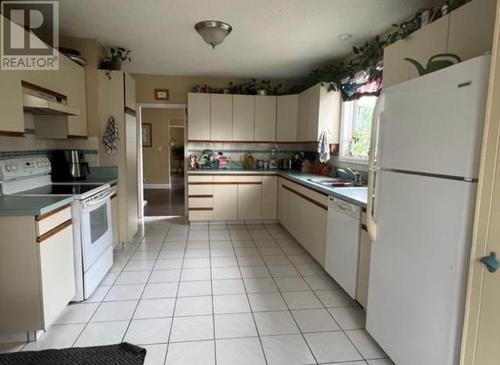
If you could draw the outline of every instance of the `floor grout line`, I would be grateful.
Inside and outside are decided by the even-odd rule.
[[[127,327],[124,333],[122,338],[122,342],[123,342],[127,335],[127,333],[133,320],[138,307],[140,304],[142,298],[147,287],[147,284],[152,274],[153,270],[152,268],[149,273],[148,278],[145,283],[142,291],[134,309],[132,315],[130,319]],[[171,228],[171,224],[170,224],[164,236],[164,240],[165,240]],[[154,262],[153,267],[153,269],[156,264],[158,259],[159,253],[158,253]],[[140,242],[144,242],[146,238],[145,235],[145,226],[144,229],[144,238]],[[131,257],[137,252],[138,247],[137,246]],[[163,241],[161,248],[162,246],[163,248],[164,242]],[[117,279],[118,281],[118,276]]]
[[[319,297],[317,291],[324,290],[343,290],[337,285],[331,289],[313,289],[313,282],[309,282],[306,278],[328,276],[324,273],[313,271],[311,275],[299,268],[300,265],[319,265],[281,226],[261,224],[261,229],[250,229],[249,225],[243,224],[235,229],[231,224],[217,225],[208,225],[202,229],[196,228],[193,241],[192,227],[187,223],[169,223],[167,228],[164,223],[156,226],[166,229],[161,243],[155,232],[151,242],[147,240],[148,225],[143,226],[144,235],[139,241],[129,243],[118,260],[114,264],[120,262],[120,270],[109,272],[117,276],[110,285],[100,285],[100,287],[109,287],[100,301],[84,303],[97,305],[87,321],[76,323],[62,323],[56,325],[84,324],[73,343],[74,347],[90,323],[129,321],[121,340],[125,339],[133,321],[171,318],[167,342],[141,344],[145,346],[158,345],[166,345],[163,363],[166,363],[171,344],[177,343],[213,341],[215,364],[219,362],[217,355],[217,341],[251,338],[258,339],[265,363],[269,364],[264,347],[262,338],[288,335],[283,334],[262,335],[257,325],[255,313],[270,312],[288,312],[299,332],[287,334],[301,336],[316,364],[322,364],[317,358],[306,338],[306,334],[342,332],[363,359],[354,361],[363,361],[368,365],[368,361],[348,335],[349,330],[342,327],[329,309],[336,308],[354,307],[353,305],[329,307]],[[171,342],[175,318],[206,316],[206,314],[176,315],[179,298],[194,298],[210,296],[213,338]],[[244,295],[249,306],[249,311],[223,313],[219,315],[251,314],[257,336],[224,337],[216,338],[216,320],[215,297],[221,297],[226,295]],[[339,328],[335,330],[321,330],[303,331],[292,312],[296,310],[304,311],[325,310]],[[129,319],[91,322],[104,303],[111,303],[136,300],[132,315]],[[171,317],[167,316],[133,319],[142,301],[173,298],[173,308]],[[278,310],[254,310],[250,303],[250,294],[278,294],[286,307]],[[285,293],[299,293],[310,291],[321,307],[317,308],[302,308],[292,309],[285,299]],[[138,299],[105,300],[113,287],[144,285]],[[175,285],[176,282],[175,296],[145,298],[144,294],[149,284],[168,284]],[[243,285],[243,292],[239,294],[231,293],[214,294],[214,280],[221,281],[239,280]],[[191,291],[180,297],[182,283],[208,282],[210,283],[210,295],[201,295]],[[117,283],[122,273],[148,272],[146,281],[142,283]],[[178,280],[150,282],[153,273],[163,271],[178,272]],[[208,270],[208,279],[183,280],[183,274],[187,270]],[[269,280],[276,287],[269,291],[258,287],[254,292],[249,292],[249,283],[259,280]],[[306,285],[303,289],[298,286],[288,289],[277,284],[281,279],[300,278]],[[220,269],[223,274],[226,269],[238,270],[239,278],[214,278],[214,269]],[[155,268],[161,260],[180,261],[180,268]],[[298,274],[279,275],[273,267],[291,266]],[[144,261],[153,262],[151,269],[126,270],[132,262],[140,268]],[[265,275],[247,276],[257,267],[265,268]],[[285,257],[288,263],[274,264],[281,261],[276,257]],[[311,261],[298,261],[302,258],[293,256],[307,256]],[[246,265],[248,262],[253,263],[251,257],[260,258],[254,261],[259,264]],[[168,257],[168,251],[173,251],[177,257]],[[147,244],[155,245],[153,249],[148,250]],[[169,241],[169,236],[175,237],[175,241]],[[224,250],[230,251],[231,255],[226,255]],[[213,266],[216,261],[222,266]],[[129,274],[133,280],[135,274]],[[20,350],[27,346],[26,342]],[[188,251],[193,256],[187,256]]]
[[[324,308],[328,314],[334,321],[337,325],[344,335],[356,350],[363,360],[366,362],[365,358],[361,352],[355,344],[347,334],[346,332],[338,322],[328,309],[330,307],[326,307],[323,302],[319,297],[316,292],[307,281],[300,272],[294,262],[290,260],[295,269],[301,274],[301,278],[306,282],[306,284],[311,290],[313,294],[319,301],[324,307]],[[334,281],[339,288],[341,289],[339,285],[339,284]]]
[[[186,242],[184,246],[184,254],[182,260],[182,264],[181,266],[179,280],[177,284],[177,288],[173,311],[172,314],[172,319],[167,340],[167,345],[166,349],[163,363],[165,364],[167,360],[171,342],[170,341],[172,334],[173,328],[176,309],[178,297],[179,290],[183,272],[183,268],[186,250],[187,248],[187,241],[189,233],[189,229],[188,227],[186,238]],[[168,233],[167,233],[164,244],[165,244],[166,241],[168,237]],[[169,232],[171,228],[172,227],[170,227]]]
[[[241,271],[241,267],[239,264],[238,257],[236,257],[236,259],[238,263],[238,268],[245,291],[245,293],[250,310],[253,321],[258,337],[265,363],[267,365],[269,364],[260,333],[259,328],[258,328],[253,309],[251,305],[249,295],[246,284]],[[233,244],[233,249],[236,256],[236,251],[234,246]],[[255,243],[252,239],[252,241],[255,246]]]
[[[293,315],[292,310],[291,310],[289,305],[286,301],[284,295],[274,277],[272,277],[272,279],[277,287],[284,303],[288,310],[294,322],[311,354],[316,364],[318,364],[318,362],[317,358],[305,337],[303,332],[294,316]],[[284,256],[288,258],[288,257],[281,248],[282,247],[279,247],[281,251],[286,255]],[[265,261],[264,262],[269,272],[269,267]],[[323,304],[321,301],[319,303]],[[289,261],[293,264],[290,260]]]
[[[101,301],[99,301],[97,306],[95,310],[88,320],[85,324],[85,325],[82,329],[79,334],[76,338],[71,347],[74,347],[82,335],[83,333],[90,323],[95,323],[92,320],[97,312],[105,302],[104,300],[107,296],[112,288],[113,288],[114,284],[123,271],[126,266],[127,266],[131,259],[131,258],[136,251],[137,250],[137,246],[142,242],[143,242],[144,238],[142,238],[137,244],[135,248],[134,248],[122,269],[119,272],[119,273],[106,293],[103,297]],[[123,248],[122,250],[126,250],[131,244],[130,241],[127,245],[127,248]],[[115,250],[113,247],[113,254]],[[95,289],[97,290],[99,286]],[[133,244],[135,245],[135,241]],[[113,259],[113,263],[114,265],[114,261]],[[83,303],[85,302],[80,302]]]
[[[209,273],[210,281],[211,292],[212,314],[212,321],[213,335],[214,341],[213,339],[214,353],[214,363],[217,364],[217,344],[216,337],[215,316],[215,305],[213,291],[213,279],[212,266],[211,264],[212,262],[210,234],[210,226],[208,230],[209,236],[209,244],[208,248],[210,268],[210,275]]]

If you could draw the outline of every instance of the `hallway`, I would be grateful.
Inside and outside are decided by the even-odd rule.
[[[144,189],[144,200],[148,202],[144,210],[144,216],[184,216],[184,207],[185,203],[184,198],[184,175],[176,175],[172,174],[171,179],[171,189]]]

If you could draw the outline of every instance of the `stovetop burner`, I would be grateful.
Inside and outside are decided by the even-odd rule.
[[[52,184],[21,192],[24,195],[79,195],[83,194],[100,187],[103,185],[91,184],[86,185],[78,184]]]

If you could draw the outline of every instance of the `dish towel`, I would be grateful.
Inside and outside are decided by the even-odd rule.
[[[108,120],[105,132],[103,138],[103,143],[105,147],[106,154],[115,154],[118,152],[119,142],[119,133],[118,124],[112,115]]]
[[[319,159],[321,163],[325,163],[329,161],[330,157],[330,152],[328,140],[328,133],[324,130],[320,135],[318,142],[318,147]]]

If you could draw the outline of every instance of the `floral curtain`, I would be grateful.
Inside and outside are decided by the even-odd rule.
[[[342,93],[343,100],[345,101],[356,100],[364,96],[379,96],[382,89],[382,74],[381,72],[367,78],[367,79],[360,82],[358,81],[349,80],[347,83],[343,83],[340,88]]]

